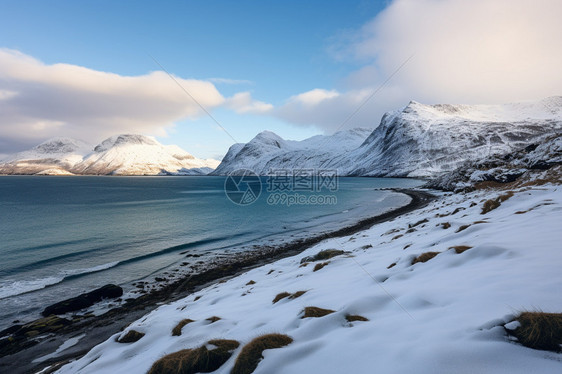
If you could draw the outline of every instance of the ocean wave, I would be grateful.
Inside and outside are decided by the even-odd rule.
[[[15,296],[40,290],[50,286],[52,286],[70,279],[80,277],[89,274],[109,269],[118,265],[120,262],[112,262],[88,268],[65,270],[60,272],[59,275],[32,280],[22,280],[4,281],[0,283],[0,299],[3,299]]]
[[[0,285],[0,299],[2,299],[22,294],[31,292],[42,289],[49,286],[62,282],[64,280],[64,276],[55,276],[32,280],[10,281],[3,281]]]

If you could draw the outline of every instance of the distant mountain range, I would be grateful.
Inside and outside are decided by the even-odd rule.
[[[48,140],[29,150],[12,155],[0,161],[0,174],[25,174],[70,175],[74,174],[83,175],[203,175],[209,173],[218,165],[219,161],[210,159],[204,160],[196,158],[176,145],[163,145],[150,136],[124,134],[111,137],[94,147],[82,141],[69,138],[56,138]]]
[[[474,162],[512,153],[562,131],[562,95],[537,101],[499,105],[426,105],[412,101],[403,109],[385,114],[376,129],[359,128],[341,131],[329,136],[319,135],[300,141],[285,140],[271,131],[261,132],[249,142],[232,145],[222,161],[197,159],[177,146],[164,146],[151,137],[139,135],[119,135],[107,139],[95,147],[74,139],[64,138],[51,139],[27,151],[15,154],[0,162],[0,174],[176,175],[225,175],[239,169],[249,169],[263,176],[275,169],[326,169],[337,170],[340,176],[412,177],[431,178],[452,172],[469,161]]]
[[[356,176],[402,177],[434,177],[454,170],[468,160],[474,161],[515,151],[554,133],[562,131],[562,97],[558,96],[534,102],[499,105],[426,105],[411,101],[404,109],[385,114],[379,126],[367,135],[368,129],[357,129],[342,131],[330,136],[319,136],[299,142],[287,141],[270,132],[262,132],[248,143],[233,145],[213,174],[219,175],[243,168],[250,169],[259,174],[266,174],[272,169],[301,168],[323,168],[338,169],[339,175]]]

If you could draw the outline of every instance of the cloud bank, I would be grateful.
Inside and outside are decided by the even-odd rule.
[[[47,65],[32,57],[14,50],[0,49],[0,153],[8,153],[32,146],[49,137],[58,136],[76,137],[94,143],[110,135],[129,132],[157,135],[166,135],[166,129],[174,125],[176,121],[187,118],[196,118],[203,115],[202,111],[165,72],[158,71],[139,76],[123,76],[67,64]],[[269,108],[268,104],[254,101],[249,93],[238,94],[231,98],[224,98],[212,82],[174,77],[202,106],[209,110],[218,107],[227,107],[239,112],[260,112]]]
[[[354,34],[348,34],[332,47],[337,59],[361,62],[363,67],[347,77],[340,91],[313,90],[291,97],[275,114],[294,123],[320,126],[329,131],[337,129],[359,106],[362,98],[369,95],[409,57],[414,56],[371,101],[359,111],[345,127],[376,126],[384,112],[404,106],[411,100],[427,103],[500,103],[538,99],[562,94],[562,49],[560,44],[562,1],[554,0],[394,0],[389,6]]]

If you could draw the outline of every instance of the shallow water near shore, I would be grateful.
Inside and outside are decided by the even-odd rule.
[[[194,272],[214,257],[288,242],[314,234],[336,229],[407,203],[408,197],[389,191],[375,190],[383,188],[409,188],[418,186],[423,182],[410,179],[340,178],[338,191],[329,193],[337,198],[336,204],[293,205],[267,204],[269,193],[265,189],[254,204],[242,206],[232,203],[224,193],[225,177],[22,177],[0,177],[0,257],[0,329],[17,320],[35,318],[46,305],[110,283],[121,284],[129,297],[137,290],[138,281],[153,281],[155,277],[171,279],[187,272]]]

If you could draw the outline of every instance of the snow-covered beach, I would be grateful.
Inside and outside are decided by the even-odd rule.
[[[163,305],[98,346],[82,358],[62,367],[58,373],[144,373],[163,356],[182,350],[196,348],[213,339],[233,339],[241,344],[216,373],[230,373],[244,344],[263,334],[279,333],[292,337],[292,343],[282,348],[265,351],[255,373],[340,372],[371,373],[380,370],[393,373],[441,373],[464,372],[525,373],[531,372],[556,373],[562,369],[559,354],[527,348],[514,342],[506,332],[505,323],[509,329],[517,326],[510,322],[522,311],[560,312],[562,303],[559,297],[562,278],[557,260],[562,236],[559,230],[562,214],[562,192],[558,185],[541,185],[514,189],[513,196],[505,190],[481,190],[464,194],[443,194],[427,206],[350,236],[325,240],[298,255],[256,268],[234,278],[214,284],[170,305]],[[307,261],[302,259],[328,249],[343,250],[343,254],[320,261]],[[306,307],[322,308],[328,314],[319,318],[303,318]],[[116,342],[132,330],[145,334],[138,341],[130,343]],[[486,201],[500,197],[501,205],[482,215]],[[173,336],[172,331],[181,320],[194,320],[181,328],[181,335]],[[285,292],[290,294],[273,303],[276,296]],[[422,261],[413,264],[418,256],[429,252]]]

